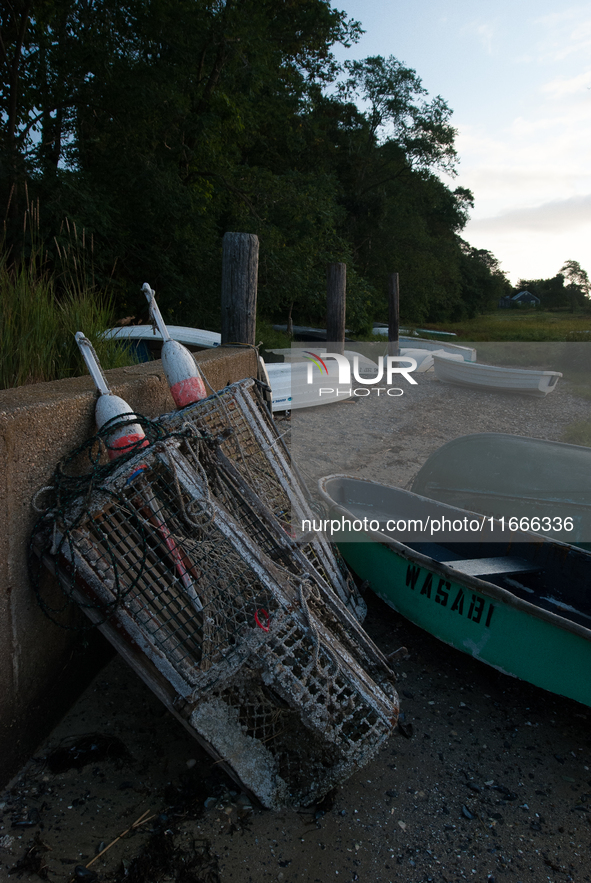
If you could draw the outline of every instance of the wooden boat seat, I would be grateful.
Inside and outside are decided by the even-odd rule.
[[[442,561],[441,562],[465,575],[478,576],[524,572],[535,572],[541,568],[524,559],[506,556],[508,557],[497,557],[466,559]]]
[[[467,559],[436,543],[422,542],[408,545],[417,551],[466,575],[479,576],[525,572],[534,572],[539,571],[540,567],[522,558],[508,556],[486,557]]]

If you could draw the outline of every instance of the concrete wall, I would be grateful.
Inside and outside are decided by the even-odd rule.
[[[108,656],[108,650],[101,636],[93,633],[89,636],[78,629],[64,630],[50,622],[38,605],[28,577],[27,551],[31,530],[36,518],[30,501],[41,487],[49,484],[58,461],[95,433],[94,410],[96,396],[90,376],[0,391],[0,785],[6,782],[30,754]],[[124,398],[136,412],[151,418],[175,409],[159,361],[106,372],[114,393]],[[197,352],[196,357],[211,388],[217,390],[232,382],[257,373],[253,349],[220,349]],[[70,621],[73,627],[87,622],[81,613],[73,609]],[[48,588],[58,602],[64,598],[55,584]]]

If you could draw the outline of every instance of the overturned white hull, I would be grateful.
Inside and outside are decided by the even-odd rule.
[[[327,362],[328,374],[320,374],[315,371],[312,375],[312,383],[308,383],[308,367],[310,363],[266,363],[266,367],[272,392],[272,412],[287,411],[332,403],[338,401],[342,401],[352,397],[353,391],[350,385],[346,386],[338,384],[338,367],[336,362]]]
[[[409,348],[429,350],[433,352],[441,350],[451,354],[461,355],[464,360],[474,362],[476,359],[476,351],[474,348],[434,339],[429,339],[400,334],[399,341],[400,346]],[[388,328],[379,326],[373,329],[374,334],[379,334],[388,335]]]
[[[312,350],[308,351],[302,348],[282,348],[269,350],[269,352],[283,357],[284,363],[309,363],[309,356],[312,352],[321,356],[328,349],[324,346],[315,346]],[[344,355],[353,366],[353,358],[358,357],[359,372],[362,374],[375,374],[378,369],[376,363],[358,352],[348,350],[344,350]]]
[[[192,346],[204,348],[214,348],[221,345],[221,334],[185,326],[167,325],[168,330],[171,338],[186,346]],[[155,332],[152,325],[137,325],[113,328],[105,332],[105,337],[111,339],[134,340],[141,340],[159,342],[163,342],[162,334],[157,330]]]
[[[531,369],[516,369],[469,362],[460,362],[435,354],[434,359],[434,367],[436,375],[442,381],[475,388],[530,395],[538,397],[544,397],[554,389],[558,380],[563,375],[559,372],[535,370]]]

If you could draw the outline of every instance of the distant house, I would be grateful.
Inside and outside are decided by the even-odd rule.
[[[498,308],[507,308],[524,305],[531,306],[535,306],[541,303],[540,298],[528,291],[523,291],[513,296],[505,296],[498,301]]]
[[[521,292],[520,292],[512,297],[511,300],[513,303],[520,304],[538,305],[541,303],[540,298],[526,290]]]

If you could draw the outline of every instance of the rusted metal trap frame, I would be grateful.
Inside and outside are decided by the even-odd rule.
[[[77,601],[165,703],[239,783],[257,796],[265,806],[304,805],[320,797],[369,759],[388,736],[397,717],[397,698],[393,689],[380,689],[316,617],[310,613],[294,578],[274,566],[215,501],[208,500],[207,488],[171,442],[165,442],[136,457],[115,472],[106,493],[96,492],[91,501],[91,518],[71,531],[63,543],[58,560],[45,560],[70,582]],[[182,513],[194,500],[209,505],[212,521],[201,528],[183,529]],[[297,717],[290,720],[290,737],[276,729],[259,740],[261,719],[278,719],[278,709],[290,707]],[[101,622],[101,609],[112,605],[116,583],[124,582],[126,571],[132,588],[110,618]],[[217,572],[199,570],[205,562],[204,543],[216,551]],[[318,752],[298,764],[295,751],[298,744]],[[212,733],[213,701],[226,723]],[[182,579],[184,571],[200,577],[192,586]],[[247,709],[240,698],[247,683],[251,694]],[[174,497],[182,487],[183,503],[175,509]],[[206,600],[205,578],[214,597]],[[228,596],[239,600],[231,611]],[[250,733],[248,721],[258,721]],[[211,714],[199,709],[204,702]]]
[[[217,439],[203,439],[200,445],[197,439],[191,439],[186,453],[190,460],[195,458],[206,474],[210,491],[221,504],[265,554],[268,558],[297,577],[307,579],[309,590],[308,605],[315,615],[322,620],[332,633],[377,684],[385,680],[393,682],[395,677],[384,655],[364,631],[355,615],[341,601],[303,552],[301,547],[285,530],[272,512],[245,481],[234,463],[225,456]]]
[[[205,399],[186,408],[160,417],[160,421],[168,430],[177,431],[185,425],[219,439],[222,452],[234,463],[244,479],[286,529],[296,535],[292,519],[299,525],[313,517],[310,507],[310,498],[305,486],[292,467],[290,456],[273,422],[269,416],[255,381],[250,377],[229,386]],[[359,594],[345,563],[320,533],[299,540],[302,551],[342,601],[362,622],[366,612],[366,604]]]

